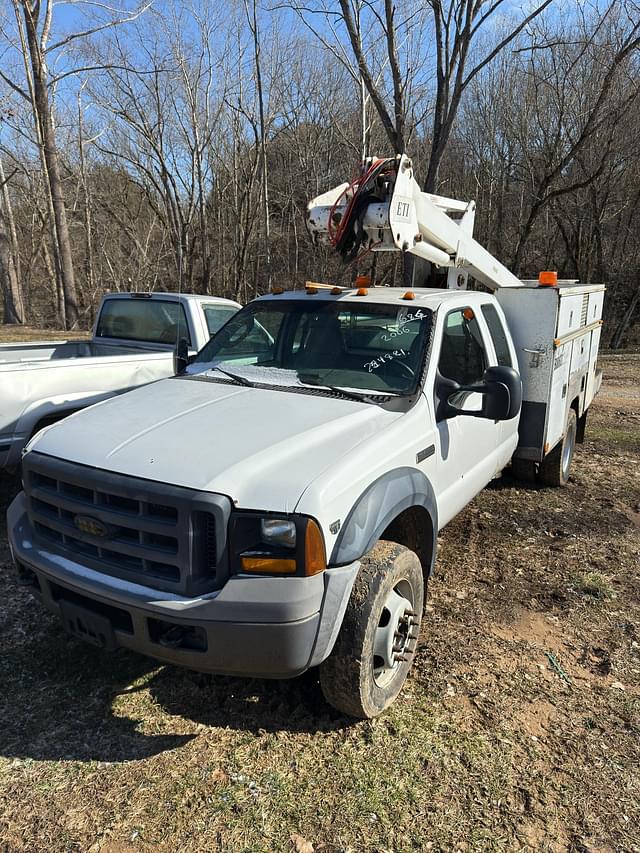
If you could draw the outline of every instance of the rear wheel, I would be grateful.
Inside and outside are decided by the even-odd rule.
[[[381,541],[361,560],[361,567],[353,587],[341,629],[332,654],[320,665],[320,682],[325,699],[338,710],[355,717],[370,718],[379,715],[394,701],[403,686],[412,663],[420,627],[424,597],[424,586],[422,566],[416,554],[405,547],[391,542]]]
[[[577,417],[574,409],[569,409],[565,434],[562,440],[541,462],[539,471],[541,480],[547,485],[555,487],[567,485],[569,477],[571,464],[575,449],[577,429]]]

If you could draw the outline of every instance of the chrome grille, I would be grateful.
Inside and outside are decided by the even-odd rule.
[[[96,470],[30,452],[24,459],[23,476],[30,518],[37,540],[81,563],[109,575],[123,578],[152,587],[187,594],[195,594],[219,588],[226,578],[226,526],[230,508],[228,498]]]

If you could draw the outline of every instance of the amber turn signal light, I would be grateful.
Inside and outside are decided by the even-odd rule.
[[[254,557],[245,556],[241,557],[241,570],[245,572],[271,574],[295,574],[296,570],[296,561],[293,559],[281,559],[266,557]]]
[[[311,576],[317,574],[325,570],[326,566],[326,556],[324,542],[322,534],[315,520],[309,519],[306,527],[305,542],[305,576]]]

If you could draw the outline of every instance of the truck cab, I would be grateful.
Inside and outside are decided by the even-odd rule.
[[[319,664],[324,695],[337,707],[356,716],[376,716],[398,695],[411,664],[422,616],[425,588],[435,563],[437,532],[509,463],[517,445],[521,390],[516,351],[496,298],[482,293],[384,288],[347,289],[311,286],[302,291],[276,292],[255,300],[230,319],[181,374],[96,405],[44,430],[28,446],[23,459],[24,490],[9,508],[8,523],[11,549],[19,571],[47,607],[60,615],[70,632],[106,648],[128,647],[172,663],[212,672],[288,678]]]

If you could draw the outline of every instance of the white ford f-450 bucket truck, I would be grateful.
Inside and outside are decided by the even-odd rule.
[[[180,375],[99,404],[44,430],[29,444],[23,459],[23,490],[8,510],[11,550],[21,578],[74,635],[105,648],[126,647],[174,664],[217,673],[286,678],[318,665],[324,695],[336,708],[358,717],[376,716],[398,695],[411,665],[421,624],[426,583],[434,567],[438,531],[515,458],[529,474],[560,485],[567,480],[575,440],[583,435],[586,411],[600,379],[595,368],[603,287],[523,285],[470,237],[472,207],[419,193],[406,158],[366,164],[362,180],[313,201],[309,207],[310,231],[349,254],[364,247],[414,249],[451,271],[449,289],[336,288],[311,285],[301,292],[273,291],[238,312]],[[463,290],[468,272],[498,291],[498,295]],[[396,222],[396,212],[412,220],[404,230]]]
[[[91,340],[53,341],[0,345],[0,468],[18,465],[23,448],[31,436],[43,427],[93,403],[140,385],[171,375],[174,371],[174,351],[179,342],[194,355],[241,306],[231,300],[188,294],[156,293],[113,293],[105,296],[100,304]]]

